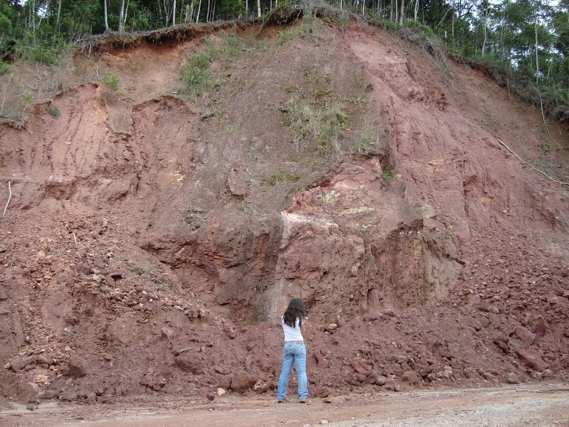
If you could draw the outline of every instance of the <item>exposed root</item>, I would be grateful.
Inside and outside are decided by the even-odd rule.
[[[127,49],[146,44],[157,44],[176,43],[188,40],[219,31],[231,28],[243,29],[258,24],[258,20],[250,21],[230,21],[206,24],[187,24],[170,27],[157,30],[126,33],[111,32],[100,35],[92,36],[77,42],[78,52],[82,54],[88,55],[110,51],[118,49]]]
[[[1,216],[5,217],[6,215],[7,210],[12,197],[11,182],[12,181],[8,181],[8,186],[9,194],[8,199],[5,206],[3,211],[3,215]]]
[[[281,6],[276,8],[267,15],[260,28],[259,33],[261,33],[266,27],[271,26],[284,26],[293,24],[304,16],[304,9],[300,7],[296,6]]]

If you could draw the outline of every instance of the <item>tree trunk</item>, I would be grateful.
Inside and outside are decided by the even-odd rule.
[[[57,19],[56,24],[57,31],[59,32],[60,24],[61,12],[62,4],[62,0],[59,0],[58,5]]]
[[[505,4],[504,11],[502,18],[501,33],[500,37],[501,41],[501,49],[502,57],[504,60],[509,59],[506,54],[506,49],[504,39],[504,30],[506,25],[507,19],[506,11],[508,10],[509,4],[509,0],[507,0]]]
[[[400,25],[403,25],[404,21],[405,11],[405,1],[403,0],[401,0],[401,4],[400,21]]]
[[[170,22],[170,13],[167,3],[166,5],[166,0],[163,0],[163,4],[162,5],[164,12],[164,25],[165,27],[169,26]],[[168,0],[168,2],[169,4],[169,0]]]
[[[109,31],[108,20],[107,1],[107,0],[103,0],[104,6],[104,16],[105,32],[107,32]]]
[[[200,14],[201,12],[201,8],[202,0],[197,0],[199,1],[197,13],[196,17],[196,21],[194,22],[199,23]]]
[[[418,21],[417,20],[419,5],[419,0],[415,0],[414,15],[414,21]]]
[[[395,14],[394,19],[395,22],[398,22],[399,18],[398,17],[398,2],[399,1],[395,0],[394,6],[394,10]]]
[[[161,20],[163,19],[163,15],[162,8],[160,0],[157,0],[158,9],[158,13],[160,17],[160,21]]]
[[[128,6],[129,0],[126,0],[125,4],[125,0],[121,0],[121,5],[119,17],[119,32],[124,32],[126,22],[128,14]]]
[[[553,63],[553,61],[550,61],[549,64],[547,76],[548,81],[549,80],[551,79],[551,75]]]
[[[37,11],[37,6],[36,1],[31,1],[31,8],[30,12],[31,16],[31,27],[33,32],[34,38],[34,43],[36,40],[36,31],[39,26],[36,20],[37,16],[38,16]]]
[[[126,0],[125,13],[124,12],[123,23],[123,31],[125,27],[128,15],[129,0]]]
[[[455,45],[455,15],[453,12],[452,17],[451,25],[452,43],[453,48]]]
[[[539,66],[538,47],[538,36],[537,21],[534,26],[535,32],[535,52],[536,72],[536,81],[540,80],[539,79]]]
[[[261,18],[261,1],[259,0],[257,0],[257,17]]]
[[[172,26],[175,26],[176,24],[176,0],[173,0],[173,5],[172,22]]]
[[[482,52],[481,53],[483,57],[485,53],[486,44],[487,40],[487,33],[486,20],[484,17],[483,24],[483,33],[484,35],[482,48]]]
[[[119,16],[119,29],[118,27],[119,32],[123,32],[124,31],[124,27],[123,25],[124,23],[123,18],[124,20],[125,4],[125,0],[122,0],[121,2],[121,6]]]

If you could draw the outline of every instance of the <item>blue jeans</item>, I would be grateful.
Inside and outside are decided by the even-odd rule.
[[[283,358],[281,371],[278,386],[277,398],[280,400],[284,400],[287,394],[289,378],[293,364],[297,373],[298,391],[299,398],[303,400],[308,398],[308,382],[306,368],[306,348],[303,342],[285,342],[283,350]]]

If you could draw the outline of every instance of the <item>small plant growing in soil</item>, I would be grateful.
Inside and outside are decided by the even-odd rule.
[[[296,174],[284,171],[280,171],[273,174],[264,180],[265,183],[270,186],[274,186],[281,183],[294,183],[300,181],[300,176],[296,175]]]
[[[20,118],[28,112],[32,107],[34,102],[34,98],[32,93],[28,91],[25,91],[20,97],[21,101],[21,105],[22,105],[20,113],[22,115]]]
[[[9,67],[8,63],[2,60],[0,60],[0,75],[4,75],[5,74],[9,71]]]
[[[32,94],[29,92],[27,91],[22,94],[22,100],[26,106],[26,107],[30,107],[33,103],[34,99]]]
[[[329,152],[334,144],[341,135],[343,131],[347,126],[348,122],[348,116],[342,104],[334,104],[323,109],[320,116],[320,131],[317,140],[320,150],[324,150],[325,152]]]
[[[114,92],[117,92],[119,89],[120,81],[118,76],[112,73],[109,73],[104,76],[102,80],[105,86],[109,89]]]
[[[292,84],[290,85],[284,85],[282,89],[288,94],[296,93],[301,91],[300,87],[298,85]]]
[[[210,56],[207,52],[200,52],[192,56],[182,69],[182,77],[186,90],[194,96],[200,96],[205,88],[210,85],[212,77],[210,69]]]
[[[439,38],[439,36],[434,32],[432,28],[428,26],[421,23],[422,22],[411,20],[409,20],[405,22],[405,26],[409,28],[421,30],[427,37],[432,38]]]
[[[46,111],[54,118],[59,118],[61,114],[60,110],[54,105],[50,104],[46,107]]]
[[[263,51],[268,49],[268,43],[266,39],[259,39],[256,44],[256,48]]]
[[[211,64],[216,61],[228,62],[233,60],[238,57],[245,48],[245,46],[241,39],[234,35],[226,35],[221,44],[216,46],[210,41],[206,41],[206,49],[191,56],[182,68],[181,73],[185,88],[187,92],[194,96],[201,96],[204,91],[215,84],[211,70]]]
[[[330,105],[316,106],[302,100],[295,99],[288,102],[281,110],[284,114],[283,124],[290,128],[295,132],[298,145],[303,141],[313,140],[320,152],[325,153],[329,152],[335,144],[338,138],[346,127],[348,122],[348,116],[342,104],[336,103]]]
[[[312,146],[319,154],[328,154],[339,149],[338,141],[343,135],[348,126],[349,118],[348,110],[342,101],[342,97],[335,96],[333,89],[331,76],[321,73],[317,70],[308,68],[303,71],[304,85],[295,84],[283,86],[283,90],[293,96],[279,109],[283,114],[283,125],[290,128],[294,132],[298,150],[302,152],[302,146],[308,148]]]
[[[374,154],[377,140],[376,135],[374,130],[370,128],[367,128],[363,130],[360,138],[358,146],[358,150],[361,155],[368,156]]]
[[[388,166],[386,166],[383,170],[383,179],[387,182],[389,183],[390,182],[394,179],[394,173],[392,168]]]
[[[18,43],[16,47],[17,56],[21,58],[25,61],[39,63],[47,65],[54,65],[58,63],[60,58],[68,46],[64,43],[54,43],[46,42],[42,43],[28,42]]]
[[[367,101],[365,97],[361,96],[350,96],[344,98],[346,103],[348,103],[356,106],[360,106],[365,105]]]
[[[543,156],[546,156],[550,154],[552,150],[551,144],[549,142],[545,142],[539,145],[539,147],[540,151]]]
[[[241,39],[234,35],[230,34],[225,37],[222,47],[218,50],[225,56],[233,59],[238,57],[245,48],[243,43]]]
[[[395,32],[399,30],[401,27],[399,23],[379,16],[374,16],[369,18],[369,20],[372,24],[389,31]]]
[[[291,41],[302,35],[303,29],[299,27],[291,27],[293,28],[288,28],[284,30],[279,31],[277,34],[277,46],[282,46]]]

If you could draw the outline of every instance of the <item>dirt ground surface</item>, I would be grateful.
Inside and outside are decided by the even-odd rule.
[[[569,384],[542,384],[493,388],[436,390],[399,393],[379,393],[371,395],[352,395],[323,400],[315,399],[308,405],[300,405],[294,400],[279,405],[272,400],[237,396],[228,396],[207,404],[169,400],[162,402],[148,402],[126,406],[120,403],[112,405],[76,405],[56,403],[44,403],[32,412],[19,405],[0,411],[0,424],[8,426],[54,426],[58,425],[75,426],[211,426],[299,426],[330,425],[346,427],[403,426],[569,426]]]

